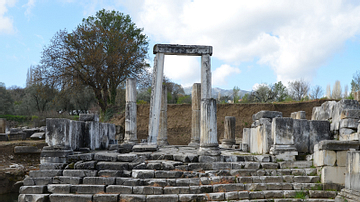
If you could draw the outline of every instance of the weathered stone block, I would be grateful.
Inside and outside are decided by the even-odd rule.
[[[94,158],[94,160],[101,161],[110,161],[115,162],[117,161],[118,153],[106,152],[97,152],[99,153],[95,153]]]
[[[294,119],[293,122],[293,132],[295,147],[296,148],[298,152],[305,153],[309,153],[310,139],[310,128],[309,121],[308,121],[305,119]]]
[[[144,195],[127,194],[120,194],[119,201],[134,202],[145,202],[146,200],[146,196]]]
[[[64,170],[63,172],[63,176],[76,177],[95,177],[97,173],[97,171],[95,170]]]
[[[46,190],[46,185],[38,185],[34,186],[21,186],[19,190],[19,193],[22,194],[41,194],[46,193],[47,189]]]
[[[115,177],[84,177],[83,180],[83,184],[98,185],[114,185],[115,183]]]
[[[6,119],[2,118],[0,118],[0,133],[5,133],[6,131]]]
[[[45,202],[49,201],[49,194],[20,194],[18,198],[18,201],[21,202]]]
[[[314,166],[318,167],[323,166],[334,166],[336,161],[336,153],[335,151],[327,150],[319,150],[314,152]]]
[[[274,111],[260,111],[258,112],[252,116],[253,121],[260,120],[260,118],[268,118],[272,119],[278,117],[282,117],[282,112]]]
[[[48,187],[47,188],[48,192],[52,193],[61,194],[66,194],[70,193],[71,189],[71,185],[69,184],[50,184],[46,186]]]
[[[164,53],[166,55],[192,55],[196,56],[207,55],[212,55],[212,46],[208,46],[190,45],[168,44],[155,44],[153,51],[154,54],[160,53]]]
[[[134,145],[132,149],[133,151],[134,152],[153,152],[158,150],[158,146],[155,144],[140,144],[138,145]]]
[[[154,172],[155,174],[154,170],[132,170],[132,177],[137,178],[143,178],[141,179],[148,178],[154,178]]]
[[[105,185],[72,185],[71,188],[71,193],[82,194],[90,194],[105,193]]]
[[[344,167],[346,166],[347,152],[348,151],[337,151],[336,154],[336,158],[337,160],[336,165],[339,166]]]
[[[347,118],[356,119],[360,119],[360,110],[358,109],[346,109],[342,110],[340,117],[342,119],[349,119]]]
[[[340,122],[340,128],[346,128],[353,129],[357,129],[357,128],[359,124],[358,121],[359,121],[358,117],[357,119],[352,118],[349,118],[345,119],[341,119]]]
[[[177,202],[178,200],[178,195],[176,194],[169,194],[165,195],[147,195],[146,198],[146,202]]]
[[[128,163],[124,162],[98,162],[96,166],[96,169],[99,170],[128,170]]]
[[[99,122],[99,118],[98,114],[79,114],[79,121],[85,121],[83,122],[88,121],[92,121]]]
[[[243,130],[242,145],[242,150],[246,152],[250,151],[249,150],[250,138],[251,132],[251,128],[244,128]],[[244,146],[245,145],[247,146]]]
[[[50,201],[53,202],[65,202],[63,201],[70,202],[87,202],[92,201],[92,194],[51,194],[49,197]]]
[[[8,141],[9,139],[8,138],[8,134],[2,133],[0,133],[0,141]]]
[[[305,119],[306,121],[306,112],[304,111],[298,111],[296,114],[295,119]]]
[[[360,143],[355,141],[346,141],[328,140],[324,140],[320,142],[319,141],[318,148],[320,150],[325,150],[342,151],[346,151],[350,149],[359,149],[359,147]]]
[[[96,194],[94,195],[93,196],[93,202],[118,202],[119,194]]]
[[[271,130],[272,132],[272,136],[274,140],[274,144],[279,145],[292,145],[294,144],[293,127],[293,119],[289,118],[273,118],[272,122],[272,126]]]
[[[316,121],[312,120],[314,121],[309,121],[310,131],[310,139],[309,152],[312,153],[314,152],[314,145],[323,140],[329,140],[330,138],[330,123],[327,121]]]
[[[61,176],[55,176],[57,177],[53,177],[53,179],[52,183],[55,184],[67,184],[76,185],[81,183],[82,179],[81,177],[77,177]]]
[[[45,139],[45,132],[37,132],[33,134],[30,136],[30,139],[35,140],[40,140]]]
[[[17,154],[39,154],[41,153],[41,149],[36,148],[38,147],[32,146],[15,146],[14,149],[14,153]]]
[[[344,185],[345,183],[345,181],[346,167],[339,167],[341,166],[334,167],[330,166],[326,166],[322,168],[321,173],[321,183],[335,183]]]

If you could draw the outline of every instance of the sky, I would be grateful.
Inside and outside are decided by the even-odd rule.
[[[6,87],[15,86],[25,87],[27,70],[30,66],[39,64],[44,46],[49,45],[51,39],[57,31],[65,29],[72,31],[81,23],[82,19],[94,15],[97,11],[102,9],[119,11],[131,16],[133,22],[148,36],[149,41],[148,60],[152,67],[154,57],[152,50],[154,45],[159,43],[166,44],[207,45],[213,46],[213,54],[211,58],[212,78],[212,86],[227,89],[231,89],[236,86],[243,90],[250,90],[262,83],[271,84],[281,81],[284,85],[291,81],[303,79],[313,86],[320,85],[325,92],[327,84],[333,86],[336,80],[339,80],[343,89],[346,85],[350,86],[353,75],[360,70],[360,1],[306,0],[302,1],[260,0],[247,1],[235,0],[80,0],[0,0],[0,82],[5,83]],[[186,87],[200,81],[200,57],[188,56],[165,56],[165,75],[174,81]]]

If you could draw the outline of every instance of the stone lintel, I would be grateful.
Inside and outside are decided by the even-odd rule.
[[[209,55],[211,56],[213,51],[212,48],[212,46],[194,45],[189,45],[169,44],[155,44],[153,51],[154,54],[160,53],[164,53],[166,55],[183,55],[194,56]]]

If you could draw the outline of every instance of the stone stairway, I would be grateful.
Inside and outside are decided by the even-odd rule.
[[[25,179],[20,191],[19,201],[64,201],[69,202],[74,201],[78,202],[101,201],[142,201],[153,202],[164,201],[168,202],[175,201],[274,201],[278,202],[297,201],[333,201],[342,187],[336,184],[322,184],[316,170],[311,161],[277,162],[271,155],[253,155],[233,150],[223,150],[221,155],[215,162],[213,157],[196,156],[196,150],[190,147],[170,146],[159,149],[155,152],[134,152],[122,154],[116,151],[98,151],[90,153],[75,152],[74,154],[67,156],[67,163],[42,163],[39,170],[30,171],[29,176]]]

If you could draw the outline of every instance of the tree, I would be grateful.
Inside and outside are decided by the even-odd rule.
[[[330,84],[328,84],[326,90],[326,97],[329,99],[331,99],[331,91]]]
[[[278,82],[273,85],[270,85],[270,87],[273,92],[274,96],[274,100],[278,102],[286,101],[285,100],[287,96],[288,96],[286,87],[283,85],[281,81]]]
[[[240,94],[240,88],[238,86],[234,86],[233,91],[233,103],[238,103],[240,98],[239,92]]]
[[[349,95],[348,94],[348,85],[345,85],[343,98],[346,99],[347,99]]]
[[[65,30],[61,30],[55,34],[49,45],[45,47],[42,53],[41,65],[35,69],[35,78],[39,78],[43,81],[53,83],[59,88],[71,88],[81,85],[90,87],[93,91],[103,114],[105,113],[109,105],[115,104],[118,85],[123,82],[129,77],[136,77],[144,71],[146,64],[145,60],[147,55],[148,45],[147,36],[142,33],[143,29],[137,28],[129,16],[116,11],[99,10],[95,15],[83,20],[81,24],[73,31],[69,33]]]
[[[353,76],[353,78],[351,82],[351,91],[352,93],[360,90],[360,71],[356,71],[356,72]]]
[[[338,80],[336,81],[335,82],[332,93],[332,98],[335,99],[341,99],[342,95],[342,91],[340,81]]]
[[[251,102],[261,102],[265,103],[267,102],[271,102],[274,100],[274,96],[275,96],[271,88],[266,84],[261,84],[253,91],[252,91],[248,98],[248,101]]]
[[[53,88],[53,87],[46,84],[38,83],[39,84],[34,84],[26,88],[25,92],[26,92],[23,103],[24,105],[28,105],[26,107],[28,110],[28,115],[32,115],[30,113],[34,111],[35,111],[41,114],[48,110],[54,106],[54,98],[57,94],[56,89]]]
[[[297,80],[290,82],[289,83],[289,95],[295,100],[299,101],[305,98],[307,95],[310,88],[309,83],[306,82],[302,79],[298,80]]]
[[[0,115],[9,114],[11,114],[13,111],[13,100],[9,91],[6,90],[6,87],[4,83],[0,82]]]
[[[317,85],[318,86],[313,87],[312,90],[311,94],[310,95],[311,99],[317,99],[321,98],[323,94],[323,90],[322,87]]]

